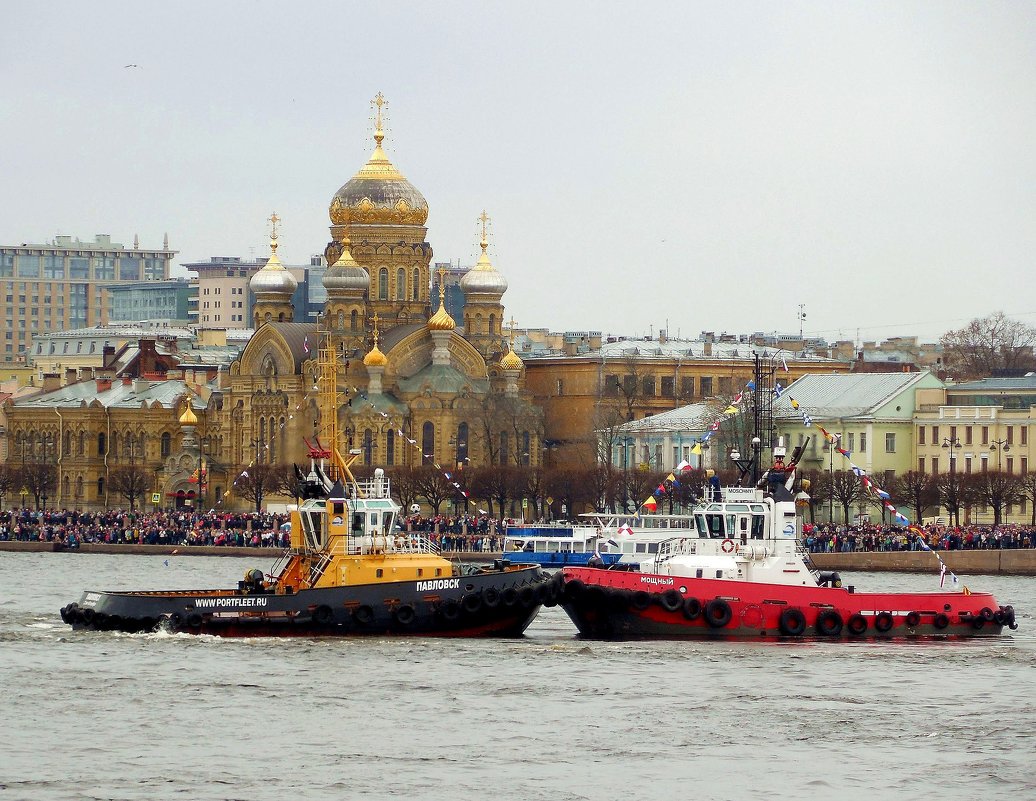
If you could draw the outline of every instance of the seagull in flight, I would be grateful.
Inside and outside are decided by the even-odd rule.
[[[136,64],[128,64],[123,66],[125,67],[123,68],[141,68],[140,65]]]

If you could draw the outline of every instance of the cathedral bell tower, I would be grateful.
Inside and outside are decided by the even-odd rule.
[[[484,209],[479,218],[481,225],[481,254],[475,266],[464,275],[459,284],[465,297],[464,316],[465,338],[488,360],[503,350],[503,312],[502,297],[508,286],[507,279],[491,264],[488,255],[487,225],[489,218]]]

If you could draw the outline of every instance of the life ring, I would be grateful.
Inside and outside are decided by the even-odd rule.
[[[843,620],[841,616],[837,611],[831,609],[821,610],[817,618],[816,627],[818,634],[825,636],[838,636],[841,632],[843,628]]]
[[[518,594],[514,587],[506,587],[501,594],[501,601],[505,607],[513,607],[518,601]]]
[[[865,617],[859,613],[855,613],[850,616],[846,624],[849,633],[855,636],[859,636],[865,633],[868,627],[868,623]]]
[[[677,589],[670,589],[663,593],[659,597],[659,603],[666,611],[675,612],[682,608],[683,598]]]
[[[893,616],[890,612],[884,611],[886,612],[881,612],[875,617],[874,624],[875,630],[881,633],[885,633],[891,630],[894,624],[894,620]]]
[[[697,597],[687,597],[683,603],[683,616],[689,620],[695,620],[701,616],[702,612],[702,603]]]
[[[732,618],[732,611],[729,603],[722,599],[713,599],[706,604],[704,612],[706,621],[710,627],[718,629],[727,626]]]
[[[475,593],[465,595],[462,599],[461,604],[464,611],[471,614],[475,614],[481,610],[483,603],[481,596]]]
[[[362,605],[353,610],[353,618],[358,624],[366,626],[371,624],[374,619],[374,611],[370,605]]]
[[[724,553],[731,553],[735,550],[736,546],[733,540],[728,538],[724,540],[721,546]]]
[[[448,621],[455,621],[459,618],[461,611],[461,606],[455,599],[447,599],[440,608],[441,613],[443,618]]]
[[[315,609],[312,616],[315,623],[321,626],[325,626],[331,623],[333,619],[333,613],[331,608],[326,605],[321,605]]]
[[[781,613],[778,623],[780,632],[786,636],[800,636],[805,632],[806,626],[806,619],[804,614],[799,608],[786,608]]]
[[[933,620],[933,626],[937,629],[941,630],[946,628],[949,624],[949,619],[947,615],[943,613],[937,613]]]
[[[186,619],[186,623],[189,627],[194,628],[200,628],[203,622],[201,614],[195,612],[188,615]]]
[[[636,590],[633,594],[631,601],[633,607],[640,611],[646,610],[651,604],[651,594],[643,590]]]
[[[402,626],[408,626],[414,622],[416,615],[414,607],[408,604],[405,604],[398,607],[394,612],[394,616],[397,623]]]
[[[497,607],[501,599],[501,593],[494,587],[489,587],[482,593],[482,601],[487,608],[493,608]]]

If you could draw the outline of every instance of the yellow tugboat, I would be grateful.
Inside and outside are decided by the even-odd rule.
[[[136,632],[160,629],[224,636],[349,636],[362,635],[449,636],[519,636],[528,627],[543,603],[556,604],[556,586],[538,565],[511,564],[507,559],[481,566],[463,566],[442,558],[435,544],[422,534],[401,531],[397,526],[402,507],[391,497],[389,480],[379,468],[370,480],[357,482],[350,468],[359,452],[343,457],[337,446],[337,358],[329,336],[320,350],[321,409],[334,410],[321,416],[330,445],[310,444],[310,472],[303,477],[303,501],[291,517],[291,543],[282,567],[268,578],[260,569],[248,570],[235,589],[154,591],[88,591],[61,611],[62,618],[76,629],[114,630]]]

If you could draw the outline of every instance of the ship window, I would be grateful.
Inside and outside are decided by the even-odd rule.
[[[696,578],[702,578],[703,576],[703,569],[697,569],[696,572]]]
[[[376,512],[372,512],[370,515],[370,525],[373,527],[377,527],[379,524],[379,514]]]
[[[755,514],[752,517],[752,522],[751,539],[764,539],[765,522],[765,518],[763,515]]]
[[[652,542],[648,544],[648,553],[658,553],[658,543]]]
[[[435,574],[438,578],[439,575],[440,577],[442,573],[441,568],[436,568],[435,570]]]
[[[423,570],[422,568],[418,568],[417,571],[417,576],[419,577],[423,576]]]
[[[706,517],[708,526],[709,538],[724,538],[723,519],[722,514],[707,514]]]
[[[336,502],[338,501],[332,503],[332,513],[336,515],[340,515],[344,514],[345,506],[343,502]]]
[[[699,536],[704,537],[708,536],[708,531],[706,525],[705,520],[703,515],[696,515],[695,518],[696,525]]]
[[[363,530],[363,521],[364,517],[362,513],[358,513],[353,515],[353,519],[352,530],[355,532]]]
[[[720,580],[723,576],[723,571],[721,570],[716,570],[716,578]]]
[[[379,568],[376,571],[376,577],[378,578],[382,578],[383,576],[383,569]]]

